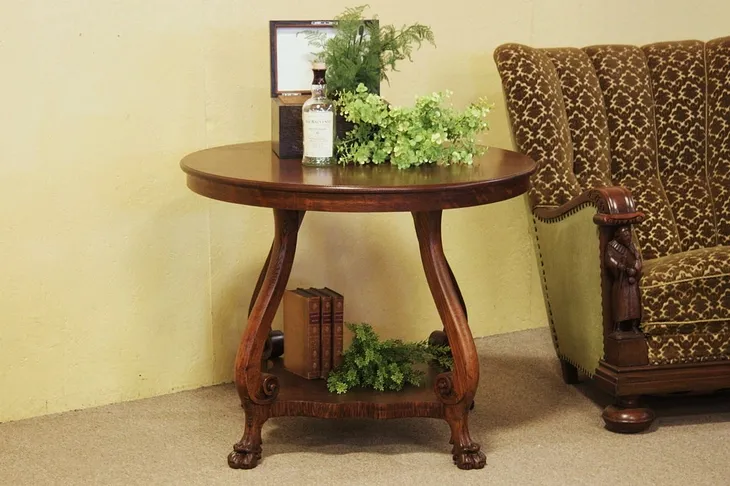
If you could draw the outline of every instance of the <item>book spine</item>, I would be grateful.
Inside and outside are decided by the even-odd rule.
[[[332,298],[332,368],[335,369],[342,364],[343,357],[344,325],[344,297],[340,295]]]
[[[320,303],[320,298],[316,296],[309,297],[309,307],[310,311],[309,316],[308,335],[308,352],[304,355],[309,357],[309,365],[306,374],[306,379],[315,379],[320,377],[320,364],[321,360],[320,356],[321,328],[320,322],[321,318]]]
[[[332,299],[330,296],[322,295],[321,298],[321,378],[327,378],[331,369],[332,365],[333,337],[332,332]]]

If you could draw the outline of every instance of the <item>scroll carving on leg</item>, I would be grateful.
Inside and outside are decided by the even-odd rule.
[[[443,324],[446,335],[453,357],[453,370],[437,375],[434,385],[434,393],[445,404],[445,417],[451,429],[452,456],[457,466],[462,469],[478,469],[484,467],[486,461],[478,443],[472,441],[468,428],[468,412],[473,402],[479,379],[479,366],[477,353],[467,320],[465,306],[455,279],[444,254],[441,237],[441,210],[440,211],[414,212],[413,216],[424,270],[429,287]]]
[[[254,292],[246,329],[243,334],[236,358],[235,379],[237,388],[246,417],[246,424],[243,437],[234,447],[234,451],[228,457],[229,466],[235,468],[254,468],[261,456],[261,428],[269,416],[269,408],[276,398],[279,390],[278,378],[274,375],[262,372],[262,359],[271,328],[271,324],[283,295],[292,267],[296,246],[297,236],[303,212],[298,211],[274,209],[275,229],[274,239],[265,268]]]

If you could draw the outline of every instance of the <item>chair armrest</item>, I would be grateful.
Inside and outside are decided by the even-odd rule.
[[[553,330],[556,340],[564,340],[562,357],[591,373],[598,362],[598,355],[603,354],[606,361],[616,365],[640,365],[647,354],[642,352],[646,345],[638,326],[641,315],[639,280],[642,272],[642,260],[631,234],[632,226],[645,220],[645,214],[637,209],[631,192],[622,187],[607,187],[588,190],[564,204],[556,207],[534,207],[533,213],[545,294],[550,306]],[[593,352],[589,357],[585,345]],[[603,346],[598,342],[603,334]]]
[[[621,226],[641,223],[645,218],[645,213],[637,211],[634,199],[629,190],[620,186],[609,187],[589,189],[561,206],[536,206],[533,210],[533,214],[542,221],[560,220],[587,205],[593,205],[598,209],[592,220],[599,226]]]
[[[604,354],[604,343],[605,329],[603,316],[601,246],[601,231],[609,228],[597,226],[593,219],[596,209],[589,199],[581,200],[575,198],[569,207],[565,205],[548,214],[552,218],[541,218],[534,214],[533,221],[538,265],[554,343],[558,356],[592,376]]]

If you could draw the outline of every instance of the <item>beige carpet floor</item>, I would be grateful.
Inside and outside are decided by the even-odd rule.
[[[487,453],[487,467],[477,471],[460,471],[450,462],[447,423],[430,419],[404,419],[389,421],[282,418],[269,420],[264,429],[264,458],[256,469],[248,471],[230,470],[225,457],[242,431],[243,417],[233,385],[224,385],[98,408],[0,424],[0,485],[217,485],[238,484],[305,485],[391,485],[470,484],[517,485],[730,485],[730,398],[726,396],[652,399],[659,418],[647,433],[630,436],[613,434],[603,429],[599,413],[607,400],[584,386],[575,387],[563,385],[546,328],[477,339],[481,363],[481,380],[475,407],[470,419],[472,435]]]

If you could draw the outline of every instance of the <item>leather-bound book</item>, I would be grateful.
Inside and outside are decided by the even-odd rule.
[[[320,289],[310,288],[310,292],[320,296],[321,300],[321,332],[320,336],[321,348],[321,378],[327,378],[332,367],[333,342],[332,323],[333,318],[332,305],[332,296]]]
[[[320,304],[320,297],[302,289],[286,290],[284,296],[284,309],[283,313],[284,325],[284,334],[286,338],[286,351],[283,356],[284,366],[288,371],[307,379],[315,379],[320,378],[320,321],[321,317]]]
[[[332,369],[336,369],[342,362],[344,335],[344,299],[343,295],[326,287],[321,291],[332,296],[332,343],[333,347],[332,356]]]

